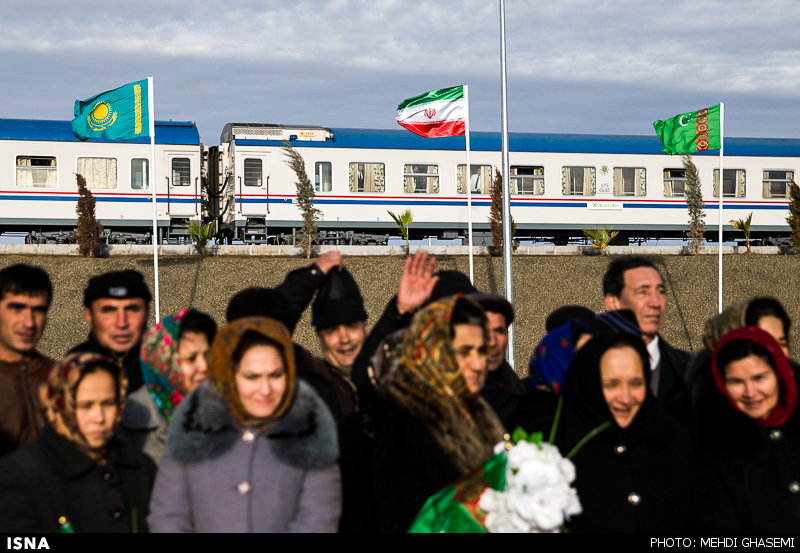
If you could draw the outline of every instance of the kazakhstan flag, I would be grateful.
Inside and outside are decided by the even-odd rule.
[[[72,125],[73,133],[81,140],[96,138],[108,140],[122,140],[149,136],[149,122],[150,112],[148,102],[148,79],[127,84],[113,90],[106,91],[84,101],[76,100]]]

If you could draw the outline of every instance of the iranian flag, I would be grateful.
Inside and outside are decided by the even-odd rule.
[[[660,120],[653,123],[655,130],[663,145],[662,151],[669,154],[686,154],[708,150],[721,149],[720,104],[693,112],[684,113],[667,120]]]
[[[439,137],[465,135],[465,128],[466,106],[465,104],[463,85],[430,91],[405,100],[398,105],[396,121],[402,126],[419,135],[427,137]]]

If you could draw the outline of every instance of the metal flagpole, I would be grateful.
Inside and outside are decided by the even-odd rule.
[[[502,196],[503,218],[503,247],[504,269],[504,286],[505,296],[509,303],[513,304],[512,254],[510,214],[510,202],[511,186],[509,160],[507,108],[507,83],[506,60],[505,17],[504,0],[500,0],[501,63],[501,123],[502,145],[502,172],[503,192]],[[507,352],[506,359],[513,369],[515,366],[515,354],[514,327],[512,323],[509,327]]]
[[[156,188],[157,182],[155,176],[156,155],[155,150],[155,126],[153,76],[148,76],[148,107],[149,129],[151,144],[151,157],[149,178],[151,189],[151,194],[153,213],[153,231],[152,235],[154,270],[154,311],[156,324],[160,321],[159,304],[160,306],[159,281],[158,244],[156,195]]]
[[[468,235],[469,257],[469,271],[470,281],[474,284],[473,245],[471,199],[471,176],[470,153],[469,109],[468,89],[468,85],[463,85],[464,99],[466,107],[465,126],[466,152],[466,178],[467,196],[468,218]]]
[[[722,253],[723,231],[723,197],[724,193],[723,188],[724,179],[723,166],[724,138],[724,103],[720,101],[720,142],[719,165],[719,182],[718,190],[719,194],[718,209],[719,213],[718,226],[718,238],[719,242],[718,251],[718,304],[719,314],[723,309],[723,274]]]

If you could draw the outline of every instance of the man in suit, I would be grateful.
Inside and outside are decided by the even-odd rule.
[[[690,353],[671,347],[659,333],[662,325],[667,301],[663,279],[654,263],[647,257],[636,255],[615,258],[609,265],[603,279],[603,291],[606,310],[630,309],[635,314],[650,357],[651,365],[650,389],[654,396],[665,404],[669,403],[676,407],[676,403],[681,401],[686,389],[684,378]]]

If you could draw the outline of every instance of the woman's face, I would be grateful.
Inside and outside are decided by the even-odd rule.
[[[182,334],[178,342],[178,353],[186,385],[188,392],[192,392],[206,377],[207,367],[207,363],[205,355],[209,348],[209,344],[206,335],[201,332],[186,331]]]
[[[119,408],[117,397],[116,383],[113,377],[107,372],[103,370],[99,370],[83,377],[78,386],[75,393],[76,413],[78,428],[88,444],[93,448],[100,448],[106,445],[113,435],[114,429],[114,424]]]
[[[782,321],[777,317],[770,315],[762,316],[758,321],[757,326],[768,333],[777,341],[785,356],[789,357],[788,337],[787,336]]]
[[[471,393],[475,394],[481,390],[485,382],[488,367],[487,360],[488,350],[485,340],[483,327],[470,324],[456,324],[454,328],[453,346],[458,367],[462,374]]]
[[[777,404],[779,397],[779,386],[775,372],[766,360],[756,355],[750,355],[741,359],[729,363],[724,369],[724,384],[729,395],[740,410],[753,419],[766,419]]]
[[[273,414],[280,403],[285,391],[287,378],[283,357],[276,347],[268,345],[255,345],[246,350],[240,361],[235,374],[235,380],[240,401],[249,414],[257,418],[264,418]]]
[[[603,354],[600,361],[601,384],[605,400],[619,428],[627,428],[633,421],[645,399],[646,393],[646,386],[642,361],[637,351],[628,345],[620,347],[612,347]]]

